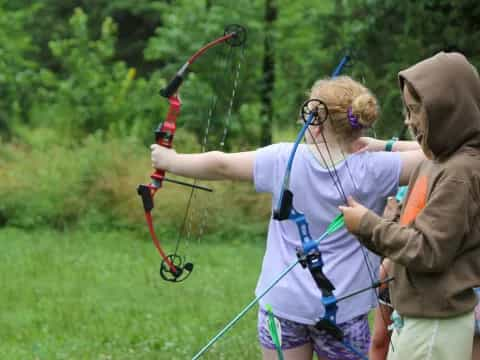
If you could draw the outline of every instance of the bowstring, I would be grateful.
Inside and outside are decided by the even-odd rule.
[[[384,310],[381,305],[383,304],[380,301],[380,292],[381,288],[379,287],[374,289],[375,293],[376,293],[377,305],[379,307],[382,318],[383,321],[386,327],[388,326],[387,316],[385,315]],[[377,122],[375,122],[368,133],[374,138],[377,139],[377,134],[376,130]],[[380,263],[380,267],[383,271],[384,272],[386,277],[388,277],[389,276],[383,263],[383,259],[381,259]],[[389,342],[389,343],[392,348],[393,353],[394,351],[394,345],[390,335]],[[362,76],[362,82],[365,86],[366,80],[364,76]],[[353,178],[352,177],[351,173],[347,165],[347,168],[351,178]],[[404,134],[404,131],[402,131],[402,134]],[[392,308],[393,310],[393,306],[391,306]]]
[[[322,128],[321,132],[322,140],[325,145],[325,149],[327,152],[328,157],[330,161],[330,165],[321,150],[318,143],[309,128],[307,130],[313,140],[314,145],[324,164],[329,174],[338,193],[346,205],[347,203],[347,197],[339,175],[336,168],[335,163]],[[374,284],[375,282],[373,266],[364,246],[358,241],[371,283]],[[378,289],[372,288],[376,296],[377,306],[379,307],[383,322],[387,325],[387,318],[381,306],[379,299],[380,294]],[[355,189],[357,189],[357,185],[349,168],[347,159],[340,145],[342,157],[345,164],[351,181]],[[386,274],[389,276],[381,261],[380,265]],[[390,337],[390,342],[393,351],[394,347]],[[332,169],[329,169],[331,165]]]
[[[330,169],[330,165],[320,149],[316,140],[310,130],[308,129],[315,146],[336,188],[338,193],[342,197],[345,204],[347,204],[347,197],[339,175],[336,168],[335,163],[324,134],[323,130],[321,130],[321,134],[322,138],[332,169]],[[369,259],[364,246],[360,243],[360,248],[361,248],[364,259],[372,284],[375,282],[373,275],[372,265]],[[347,159],[345,156],[343,150],[341,150],[342,156],[353,185],[356,190],[357,186],[349,169]]]
[[[177,253],[179,246],[181,237],[185,236],[187,240],[190,239],[192,231],[192,205],[195,193],[195,188],[191,188],[188,198],[186,208],[184,212],[182,223],[180,227],[180,231],[177,233],[177,239],[175,249],[175,254]],[[210,105],[208,109],[205,129],[202,142],[200,151],[201,153],[205,152],[207,147],[212,121],[213,115],[216,111],[217,106],[218,102],[218,97],[215,92],[214,92],[210,100]],[[219,61],[220,65],[223,66],[227,63],[230,53],[222,53],[222,56]],[[219,72],[215,72],[214,83],[218,81]],[[193,184],[197,185],[198,179],[193,179]]]
[[[226,116],[224,117],[223,124],[223,129],[221,137],[217,149],[219,151],[224,151],[226,140],[230,126],[234,101],[236,93],[238,86],[239,77],[241,68],[241,63],[244,59],[244,45],[241,48],[239,61],[236,61],[236,66],[234,66],[234,61],[230,59],[232,59],[235,53],[233,47],[230,48],[230,55],[229,62],[226,62],[225,68],[231,68],[233,82],[229,100],[227,102],[228,104]],[[203,234],[207,224],[207,220],[209,216],[209,208],[205,206],[206,207],[202,207],[202,213],[200,218],[200,222],[199,233],[197,239],[199,242]]]
[[[180,229],[177,233],[174,255],[177,254],[182,237],[186,236],[186,239],[190,239],[192,235],[193,210],[192,205],[194,199],[197,195],[194,188],[192,188],[189,193],[186,207],[181,224]],[[218,98],[217,94],[214,92],[211,98],[207,114],[207,119],[200,151],[202,153],[206,151],[209,145],[208,141],[210,136],[210,132],[212,125],[213,114],[217,112]],[[240,60],[236,69],[235,78],[231,95],[232,97],[229,101],[228,117],[228,121],[224,123],[223,135],[220,150],[224,148],[225,139],[229,129],[225,127],[229,125],[233,104],[233,96],[235,96],[240,70]],[[223,52],[219,60],[220,68],[227,68],[230,62],[232,62],[234,49],[231,45],[229,51]],[[197,238],[200,239],[206,226],[206,220],[208,216],[208,210],[205,206],[202,214]],[[213,84],[217,84],[220,76],[220,71],[216,71],[214,77]],[[199,179],[193,179],[193,184],[197,184]],[[242,60],[243,56],[244,46],[242,46]]]

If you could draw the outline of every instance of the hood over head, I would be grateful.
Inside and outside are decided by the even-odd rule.
[[[399,81],[402,92],[405,80],[412,86],[419,96],[427,114],[426,137],[423,141],[432,152],[435,158],[440,159],[450,156],[462,148],[467,147],[480,149],[480,81],[478,73],[474,66],[461,54],[440,52],[434,56],[420,62],[404,70],[399,73]]]

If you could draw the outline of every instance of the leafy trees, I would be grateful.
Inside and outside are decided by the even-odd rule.
[[[399,133],[403,120],[400,115],[401,101],[396,78],[399,71],[439,51],[457,50],[463,53],[476,65],[480,67],[480,3],[467,0],[446,1],[440,0],[404,1],[400,7],[398,1],[362,0],[353,0],[344,3],[343,16],[348,20],[342,24],[341,32],[354,44],[359,53],[357,68],[364,74],[368,85],[378,96],[382,105],[383,115],[379,128],[379,133],[389,136]]]
[[[340,1],[320,0],[314,2],[277,0],[199,1],[171,1],[81,0],[9,1],[1,0],[0,6],[0,130],[3,136],[10,136],[16,123],[26,126],[52,126],[72,137],[100,130],[123,136],[131,134],[149,140],[149,132],[165,109],[165,103],[156,93],[195,50],[209,40],[220,35],[227,24],[240,23],[248,29],[248,39],[245,51],[240,55],[240,74],[230,125],[229,144],[237,149],[268,142],[274,129],[292,127],[306,92],[315,80],[328,75],[347,49],[355,54],[355,65],[346,71],[373,89],[382,103],[383,117],[376,134],[390,136],[400,131],[402,121],[400,113],[401,102],[396,85],[396,75],[399,70],[439,50],[460,49],[478,66],[480,62],[480,4],[466,0],[408,1],[399,6],[397,1],[361,0]],[[184,111],[180,125],[195,134],[198,142],[202,141],[204,124],[213,100],[218,105],[212,117],[212,143],[218,142],[222,132],[232,87],[238,68],[229,66],[227,49],[219,48],[196,63],[182,91]]]
[[[28,110],[31,104],[31,91],[37,81],[36,73],[39,68],[39,64],[32,60],[32,56],[36,53],[38,49],[33,42],[31,35],[23,31],[23,27],[29,18],[35,16],[36,7],[29,7],[18,10],[9,10],[4,8],[0,1],[0,136],[9,136],[13,124],[26,118]]]

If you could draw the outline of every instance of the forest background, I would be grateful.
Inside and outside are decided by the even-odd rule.
[[[344,73],[360,80],[378,96],[382,115],[372,135],[383,138],[400,135],[403,126],[402,107],[395,77],[399,70],[441,50],[461,50],[478,68],[480,64],[480,2],[459,0],[394,1],[390,0],[313,1],[253,0],[222,1],[72,0],[14,1],[0,0],[0,237],[2,251],[0,256],[1,306],[0,323],[0,357],[7,359],[69,359],[73,358],[124,359],[188,358],[251,298],[262,257],[270,205],[268,197],[255,194],[250,184],[211,183],[215,194],[195,193],[188,214],[184,211],[190,195],[187,189],[169,184],[157,195],[156,227],[165,248],[174,248],[176,239],[182,239],[182,251],[197,265],[191,277],[179,286],[162,282],[158,275],[158,257],[146,231],[142,206],[134,188],[148,179],[151,168],[148,144],[153,143],[153,131],[164,118],[169,104],[158,92],[196,49],[222,34],[225,26],[234,22],[247,28],[247,44],[230,58],[229,46],[218,46],[195,63],[181,90],[183,105],[174,146],[180,152],[222,149],[226,151],[252,150],[277,141],[292,141],[298,129],[298,111],[314,81],[329,75],[346,51],[354,58]],[[232,356],[258,357],[255,335],[255,313],[251,314],[207,355],[215,359]],[[214,105],[208,139],[204,144],[206,123],[213,101]],[[222,140],[227,115],[229,120],[225,145]],[[229,102],[234,87],[236,96]]]

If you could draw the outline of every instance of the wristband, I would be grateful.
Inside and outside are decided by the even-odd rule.
[[[397,137],[392,137],[394,138],[389,139],[386,144],[385,147],[385,151],[390,152],[392,151],[393,145],[398,139]]]

